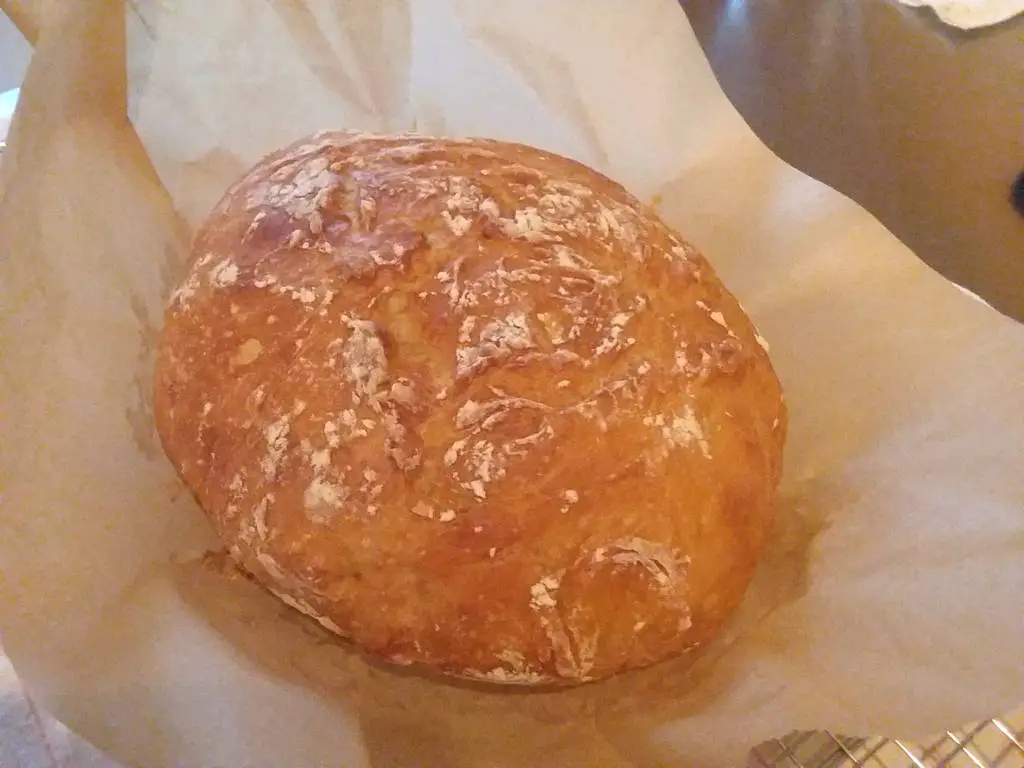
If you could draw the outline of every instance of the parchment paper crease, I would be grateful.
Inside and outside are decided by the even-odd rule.
[[[1002,711],[1023,699],[1024,489],[1024,330],[936,276],[857,205],[779,162],[753,136],[719,90],[681,9],[671,0],[516,0],[308,0],[139,2],[127,17],[117,0],[67,0],[58,24],[42,32],[4,164],[7,192],[0,214],[0,291],[3,313],[3,531],[0,618],[5,647],[31,689],[64,721],[116,757],[136,765],[553,766],[724,766],[741,764],[746,750],[766,737],[808,727],[911,738]],[[793,416],[779,529],[751,595],[725,638],[690,669],[677,662],[566,693],[502,694],[438,682],[371,666],[253,586],[197,566],[192,557],[211,545],[207,525],[161,455],[148,412],[149,369],[164,302],[185,258],[190,230],[239,171],[263,154],[311,130],[344,127],[496,136],[533,143],[591,163],[658,205],[666,218],[709,256],[771,343]]]

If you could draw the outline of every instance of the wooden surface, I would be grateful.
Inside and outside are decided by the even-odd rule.
[[[810,4],[794,2],[738,2],[734,0],[680,0],[724,90],[760,138],[783,159],[859,202],[930,266],[1018,320],[1024,320],[1024,219],[1010,204],[1011,185],[1024,168],[1024,15],[982,31],[965,32],[941,25],[930,12],[905,7],[888,0],[823,0]]]

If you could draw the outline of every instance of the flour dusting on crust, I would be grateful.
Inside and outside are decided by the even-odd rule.
[[[530,685],[595,679],[680,654],[717,629],[710,625],[738,603],[771,518],[771,495],[780,475],[786,413],[764,342],[703,257],[622,187],[573,161],[524,146],[481,140],[327,131],[266,157],[230,189],[198,234],[187,274],[169,304],[157,370],[154,411],[167,452],[238,563],[288,604],[375,657],[493,683]]]

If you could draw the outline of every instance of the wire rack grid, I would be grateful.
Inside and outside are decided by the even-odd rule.
[[[887,738],[848,738],[825,732],[798,732],[762,744],[750,752],[749,768],[1024,768],[1024,708],[1008,716],[978,722],[957,731],[948,731],[940,736],[915,744]]]

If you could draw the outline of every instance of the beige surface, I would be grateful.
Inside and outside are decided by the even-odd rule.
[[[486,20],[471,1],[435,10],[413,2],[413,18],[367,12],[351,20],[367,35],[389,24],[389,41],[415,31],[416,86],[406,103],[393,70],[366,64],[382,49],[331,21],[336,4],[317,5],[319,24],[274,3],[234,18],[231,3],[211,18],[208,4],[177,3],[147,27],[159,31],[159,46],[140,38],[133,58],[134,116],[168,191],[188,218],[204,210],[235,170],[261,148],[327,123],[416,122],[436,130],[504,134],[574,153],[616,175],[641,196],[659,196],[665,214],[708,252],[772,343],[794,416],[786,486],[787,522],[733,642],[693,678],[665,666],[572,696],[499,697],[379,672],[330,644],[253,591],[190,568],[166,568],[167,556],[201,548],[209,539],[187,498],[168,496],[169,471],[155,450],[145,408],[149,347],[171,272],[176,269],[187,238],[117,112],[117,16],[88,29],[70,26],[39,46],[53,66],[33,68],[26,86],[34,129],[21,134],[13,157],[19,170],[0,216],[0,246],[23,257],[2,263],[4,306],[17,314],[19,335],[4,336],[5,396],[20,407],[3,413],[5,435],[21,448],[2,468],[14,537],[0,542],[7,583],[0,609],[10,655],[51,707],[99,743],[140,764],[296,764],[339,759],[357,766],[356,724],[376,764],[563,764],[734,765],[750,743],[794,727],[911,734],[997,712],[1019,697],[1020,500],[1022,330],[966,298],[919,263],[860,209],[771,159],[728,109],[675,6],[651,1],[589,17],[586,33],[569,4],[490,6]],[[208,66],[240,29],[264,35],[259,58],[219,59],[219,79],[197,79],[185,64]],[[111,85],[109,118],[63,78]],[[225,99],[237,82],[252,84],[248,98]],[[68,128],[57,117],[68,112],[91,117]],[[338,49],[349,64],[330,67]],[[355,71],[355,85],[336,75]]]
[[[24,689],[8,659],[0,647],[0,765],[4,768],[119,768],[117,764],[71,732],[42,709]]]
[[[41,31],[50,20],[54,18],[59,8],[59,0],[0,0],[0,11],[10,18],[22,33],[29,43],[34,44]]]
[[[19,87],[27,67],[31,51],[28,43],[8,17],[0,13],[0,93]],[[0,139],[5,132],[4,128],[0,126]]]

